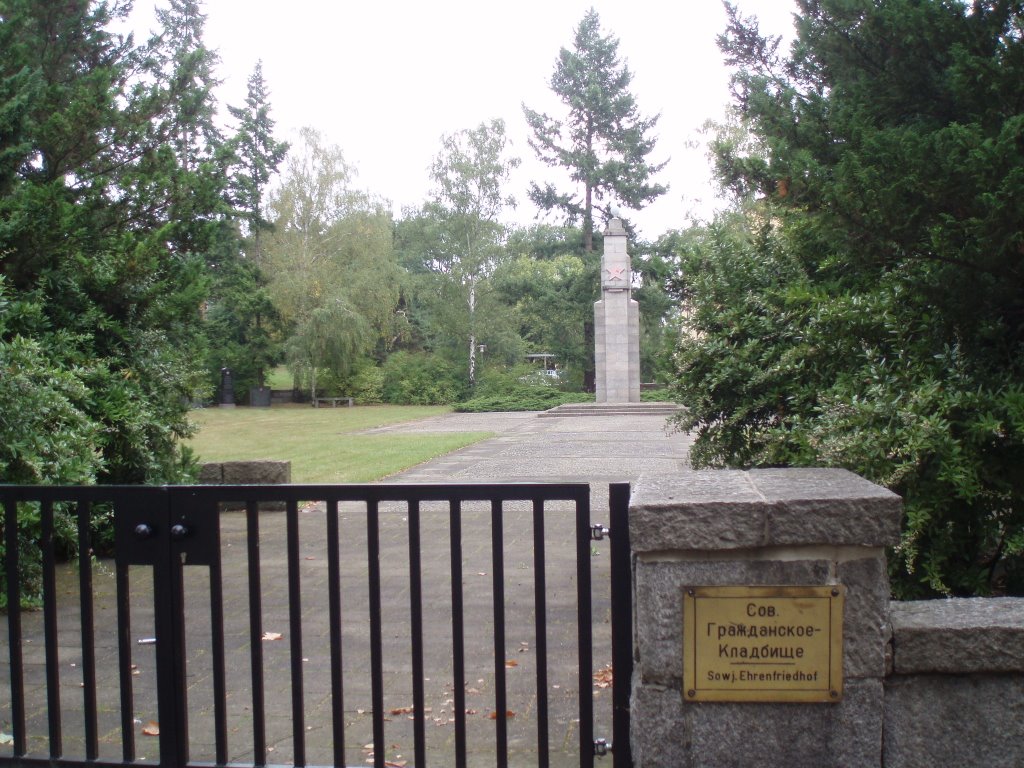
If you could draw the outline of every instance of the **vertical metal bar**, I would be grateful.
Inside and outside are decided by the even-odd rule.
[[[367,500],[367,548],[370,632],[372,724],[375,768],[384,768],[385,756],[383,697],[382,640],[381,590],[380,559],[379,510],[377,500]]]
[[[491,500],[492,567],[493,577],[494,663],[496,708],[496,751],[498,768],[508,768],[508,727],[506,715],[507,709],[507,688],[505,660],[506,641],[503,549],[504,545],[502,505],[501,500]]]
[[[228,763],[228,735],[226,706],[227,695],[224,641],[224,610],[221,553],[218,549],[209,567],[209,579],[211,622],[211,642],[214,706],[215,745],[216,761],[219,766]],[[214,501],[205,511],[203,518],[210,520],[210,525],[220,526],[219,505]]]
[[[629,510],[630,488],[628,483],[614,483],[609,488],[611,542],[610,550],[611,587],[612,662],[613,666],[613,736],[612,747],[614,768],[633,768],[630,737],[630,692],[633,673],[633,636],[632,567],[629,531]]]
[[[291,499],[287,501],[286,512],[288,573],[289,617],[292,701],[292,721],[294,753],[293,758],[294,765],[298,768],[306,765],[303,677],[302,655],[301,588],[300,590],[298,505],[296,499]]]
[[[331,670],[333,753],[335,766],[345,766],[343,667],[342,629],[342,593],[341,586],[339,513],[337,500],[331,500],[327,502],[326,523],[327,536],[329,619]]]
[[[118,558],[115,567],[117,613],[118,657],[120,688],[120,710],[122,745],[122,758],[125,763],[135,762],[136,757],[134,722],[134,705],[132,671],[132,659],[133,655],[131,637],[129,566]]]
[[[414,764],[418,766],[426,766],[425,725],[425,708],[423,636],[422,575],[421,550],[420,509],[419,500],[410,500],[408,507],[408,524],[410,579],[410,605],[414,734]]]
[[[579,730],[580,768],[591,768],[594,763],[594,741],[592,684],[593,668],[590,535],[590,504],[589,491],[576,501],[576,541],[577,599],[578,663],[579,709],[580,726]]]
[[[78,530],[78,563],[79,567],[83,692],[83,700],[85,724],[85,745],[86,759],[92,761],[99,758],[95,652],[91,533],[90,528],[91,506],[88,501],[80,501],[77,506]]]
[[[63,752],[62,743],[60,682],[58,648],[57,601],[55,572],[54,517],[53,505],[50,500],[42,503],[41,517],[43,579],[43,599],[48,721],[49,733],[49,752],[51,759],[60,758]]]
[[[24,696],[24,675],[23,664],[20,595],[20,561],[17,514],[17,502],[6,499],[4,525],[8,611],[8,627],[11,685],[11,724],[14,739],[13,752],[16,757],[26,755],[26,718]]]
[[[260,559],[260,526],[257,502],[249,501],[246,506],[246,521],[250,642],[250,656],[252,695],[254,764],[258,766],[266,766],[266,724],[262,637],[263,633],[262,624]]]
[[[533,506],[535,604],[535,640],[537,671],[537,721],[538,763],[541,768],[547,768],[549,764],[549,744],[548,701],[546,603],[545,546],[544,503],[542,499],[534,499]]]
[[[457,499],[449,499],[450,517],[452,618],[453,669],[453,686],[455,729],[455,761],[457,768],[464,768],[467,763],[465,681],[464,617],[462,551],[461,501]]]
[[[161,488],[159,495],[154,497],[150,509],[156,512],[154,527],[161,539],[158,555],[153,571],[154,585],[154,619],[157,642],[156,653],[158,712],[160,727],[160,764],[172,768],[185,765],[189,759],[188,720],[185,653],[185,638],[183,564],[179,558],[172,556],[170,534],[173,506],[180,505],[185,496]],[[158,509],[157,499],[163,503]]]

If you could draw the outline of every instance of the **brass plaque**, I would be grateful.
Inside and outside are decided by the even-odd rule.
[[[683,699],[695,702],[839,702],[842,697],[843,608],[845,589],[842,585],[823,586],[703,586],[683,589]]]

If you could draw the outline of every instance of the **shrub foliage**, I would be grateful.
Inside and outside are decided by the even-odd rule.
[[[800,0],[796,39],[788,56],[730,7],[731,23],[720,44],[736,70],[734,82],[740,126],[720,133],[715,149],[720,177],[748,206],[691,235],[683,247],[683,275],[677,287],[691,309],[677,359],[679,398],[690,406],[680,425],[698,431],[693,460],[700,465],[826,465],[847,467],[904,495],[906,516],[903,538],[893,557],[894,587],[901,596],[1024,593],[1024,261],[1024,123],[1018,110],[1024,96],[1024,41],[1019,32],[1024,15],[1019,4],[897,0],[885,3]]]

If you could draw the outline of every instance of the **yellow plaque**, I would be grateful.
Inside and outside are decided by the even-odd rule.
[[[845,589],[842,585],[826,586],[710,586],[686,587],[683,592],[683,697],[685,701],[780,702],[838,702],[842,697],[843,608]]]

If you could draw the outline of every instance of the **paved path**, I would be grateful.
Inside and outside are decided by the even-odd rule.
[[[387,480],[394,482],[464,482],[487,481],[529,482],[588,482],[596,484],[635,480],[645,471],[671,473],[685,470],[689,443],[688,436],[672,431],[664,417],[651,415],[545,418],[529,413],[452,414],[411,423],[377,428],[373,433],[496,431],[497,436],[420,465]]]
[[[386,479],[397,483],[571,481],[592,483],[592,520],[607,523],[607,482],[634,481],[645,471],[684,471],[688,439],[667,430],[663,416],[600,416],[543,419],[534,413],[514,414],[454,414],[372,430],[379,433],[491,431],[497,436]],[[463,529],[467,714],[471,766],[493,766],[493,656],[489,513],[466,505]],[[575,765],[575,560],[571,517],[553,505],[546,526],[551,766]],[[505,572],[509,705],[516,712],[509,724],[511,766],[535,766],[535,721],[532,544],[528,510],[506,510]],[[423,572],[427,625],[424,639],[431,765],[451,765],[453,736],[447,512],[423,504]],[[306,505],[300,512],[300,555],[302,574],[303,652],[309,763],[330,761],[330,699],[323,504]],[[381,511],[382,578],[388,761],[411,766],[411,724],[402,710],[409,706],[408,570],[405,513],[399,508]],[[350,765],[367,764],[371,705],[365,674],[370,665],[366,589],[366,527],[360,509],[340,510],[343,543],[346,755]],[[264,643],[264,672],[268,695],[268,763],[291,762],[290,679],[284,514],[267,512],[260,514],[260,558],[264,630],[285,632],[280,641]],[[221,517],[231,761],[252,762],[248,659],[249,651],[244,514],[226,513]],[[208,613],[203,600],[209,589],[204,569],[187,569],[188,677],[191,739],[194,760],[209,760],[212,716]],[[66,755],[79,756],[81,647],[75,635],[77,594],[74,570],[69,568],[61,582],[61,665]],[[102,620],[96,631],[101,683],[101,736],[103,757],[119,760],[116,684],[116,634],[112,622]],[[598,669],[610,661],[607,541],[593,546],[594,663]],[[135,650],[136,735],[140,756],[155,759],[156,740],[142,735],[142,728],[154,718],[152,645]],[[132,586],[133,637],[151,637],[151,594],[142,568],[141,587]],[[44,675],[39,613],[27,615],[29,678],[38,686]],[[99,614],[113,618],[113,570],[102,565],[95,578]],[[30,711],[36,730],[32,749],[46,752],[44,689],[36,686]],[[610,735],[610,691],[595,689],[596,735]],[[9,701],[0,687],[0,731],[4,731]],[[0,659],[0,685],[6,682],[6,651]]]

